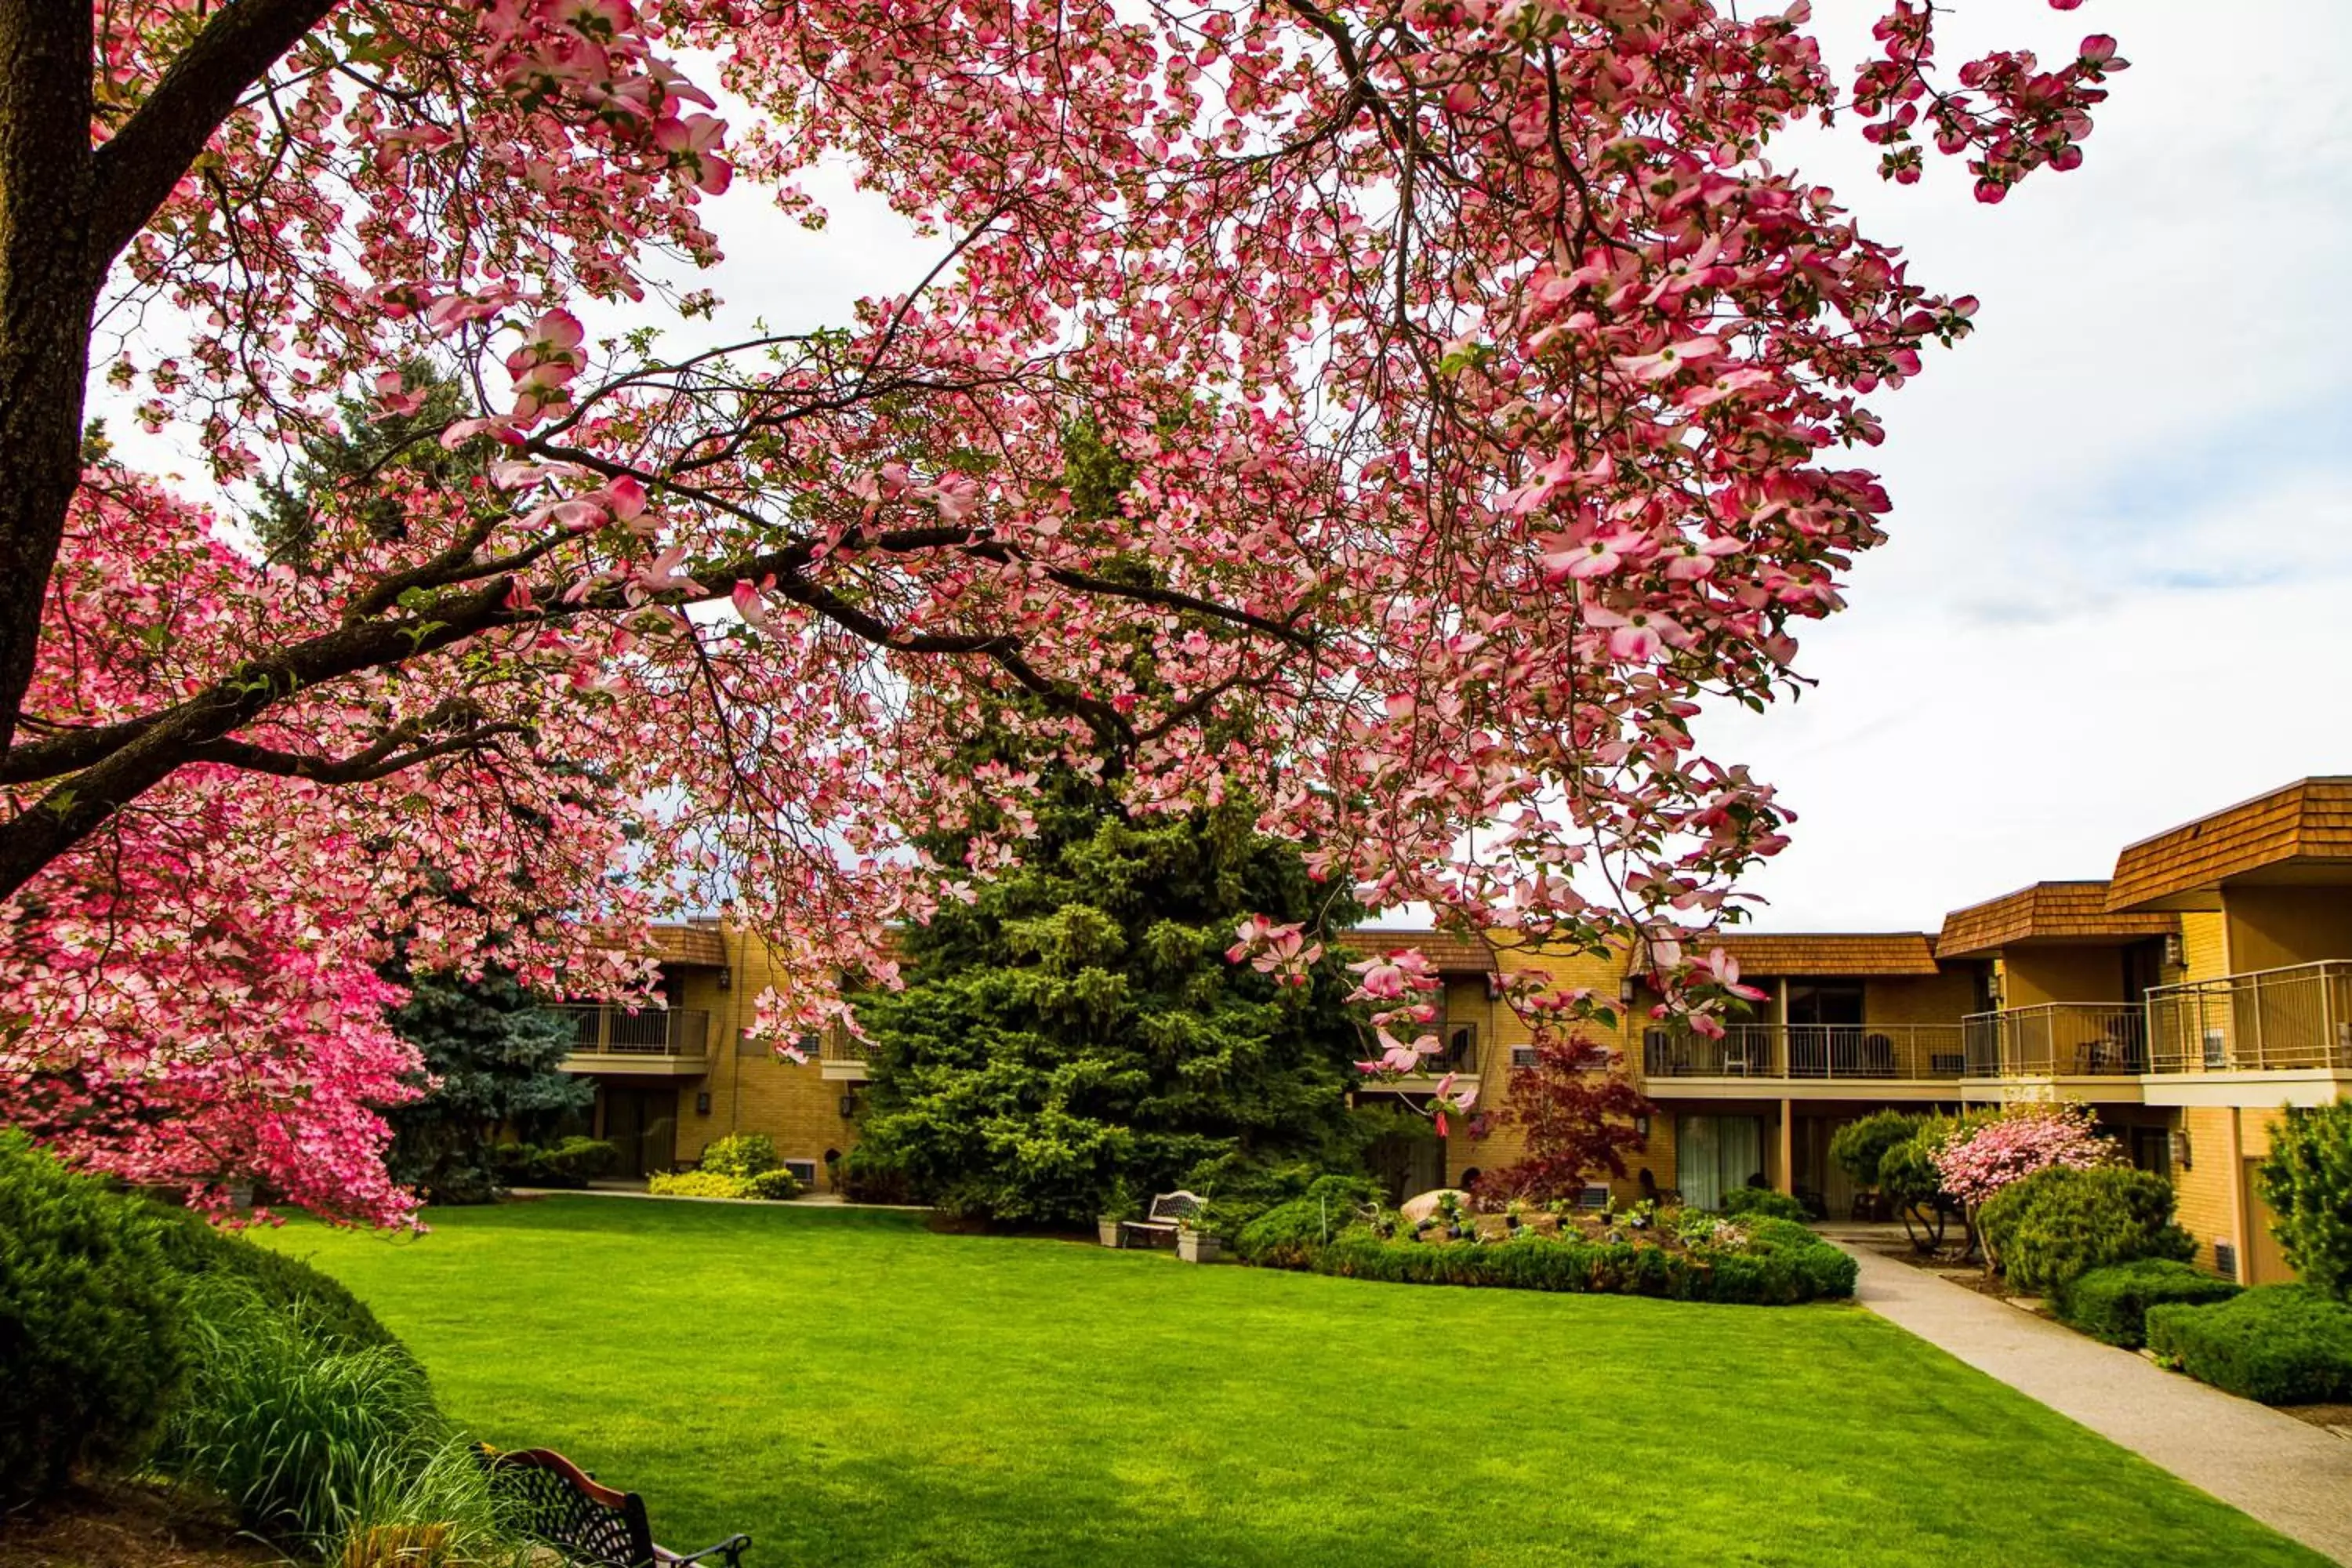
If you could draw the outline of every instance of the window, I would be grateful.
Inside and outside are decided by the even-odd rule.
[[[1537,1068],[1538,1059],[1536,1048],[1531,1046],[1517,1046],[1511,1048],[1510,1066],[1516,1069],[1525,1069]]]
[[[1747,1184],[1764,1171],[1763,1119],[1752,1116],[1682,1115],[1676,1120],[1676,1184],[1685,1204],[1695,1208],[1720,1209],[1724,1193]]]
[[[1611,1194],[1610,1189],[1606,1184],[1587,1184],[1579,1194],[1578,1206],[1589,1210],[1606,1209]]]
[[[791,1173],[803,1187],[814,1188],[817,1178],[817,1163],[812,1160],[801,1159],[787,1159],[782,1162],[783,1168]]]

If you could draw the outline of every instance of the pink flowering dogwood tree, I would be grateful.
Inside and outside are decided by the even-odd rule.
[[[2004,1188],[2040,1171],[2058,1167],[2088,1169],[2117,1163],[2120,1157],[2116,1143],[2098,1131],[2095,1116],[2086,1106],[2025,1104],[2008,1107],[2001,1115],[1946,1140],[1931,1152],[1942,1189],[1961,1204],[1971,1233],[1982,1240],[1977,1217],[1984,1204]],[[1997,1264],[1988,1246],[1985,1258],[1988,1273]]]
[[[1643,939],[1668,984],[1787,822],[1766,784],[1697,753],[1690,723],[1704,699],[1768,703],[1890,504],[1852,450],[1879,438],[1873,402],[1968,329],[1973,301],[1936,292],[1768,146],[1790,123],[1857,115],[1897,180],[1919,176],[1921,135],[1964,160],[1989,201],[2037,166],[2072,167],[2116,55],[2100,35],[2050,69],[2015,51],[1942,68],[1928,7],[1896,0],[1859,69],[1825,64],[1802,3],[1774,15],[1694,0],[942,1],[933,6],[635,0],[141,0],[84,7],[0,0],[0,1112],[127,1174],[207,1183],[254,1173],[329,1211],[396,1219],[371,1113],[401,1068],[372,968],[394,938],[575,994],[644,997],[646,920],[720,900],[767,936],[790,983],[764,1001],[779,1038],[831,1015],[843,966],[887,978],[883,932],[1019,853],[1025,763],[970,761],[970,716],[1023,700],[995,756],[1081,759],[1146,811],[1244,789],[1370,904],[1425,900],[1454,924],[1586,950]],[[722,256],[704,198],[749,181],[815,222],[795,176],[831,156],[941,241],[938,269],[824,331],[678,348],[713,301],[676,281]],[[308,561],[265,563],[228,519],[99,456],[83,430],[90,378],[198,442],[226,494],[269,477],[360,388],[389,416],[422,409],[417,364],[459,378],[471,405],[418,443],[498,452],[468,483],[429,482],[398,454],[317,502]],[[907,838],[990,805],[1009,826],[952,868],[924,866]],[[1318,934],[1267,928],[1240,958],[1300,963]],[[588,305],[646,330],[592,334]]]

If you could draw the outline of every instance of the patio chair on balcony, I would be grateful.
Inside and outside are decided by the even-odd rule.
[[[1885,1079],[1896,1077],[1895,1044],[1887,1035],[1873,1033],[1861,1041],[1857,1065],[1858,1076]]]

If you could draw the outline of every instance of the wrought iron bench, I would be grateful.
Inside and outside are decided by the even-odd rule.
[[[678,1553],[654,1542],[641,1496],[604,1486],[567,1458],[552,1450],[536,1448],[500,1452],[481,1445],[475,1451],[491,1479],[494,1495],[514,1529],[586,1568],[670,1568],[718,1559],[735,1568],[751,1539],[742,1532],[697,1552]]]
[[[1173,1237],[1183,1223],[1195,1217],[1205,1206],[1203,1200],[1188,1191],[1180,1190],[1154,1196],[1145,1219],[1125,1221],[1120,1224],[1121,1247],[1129,1245],[1127,1238],[1130,1232],[1141,1238],[1140,1245],[1152,1247],[1163,1237]]]

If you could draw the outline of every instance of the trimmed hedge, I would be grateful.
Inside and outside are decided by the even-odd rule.
[[[1727,1191],[1722,1197],[1722,1213],[1734,1217],[1754,1215],[1769,1216],[1801,1224],[1810,1217],[1802,1203],[1792,1195],[1769,1189],[1742,1186]]]
[[[1854,1260],[1807,1233],[1802,1247],[1784,1237],[1759,1243],[1748,1250],[1710,1246],[1677,1252],[1654,1244],[1523,1237],[1498,1242],[1434,1243],[1384,1241],[1360,1227],[1308,1252],[1305,1267],[1322,1274],[1402,1283],[1535,1289],[1561,1292],[1636,1294],[1684,1300],[1780,1306],[1853,1293]]]
[[[803,1190],[800,1183],[789,1171],[779,1168],[743,1176],[709,1169],[651,1176],[647,1183],[650,1193],[666,1195],[779,1201],[797,1197]]]
[[[2060,1320],[2102,1342],[2132,1350],[2143,1346],[2146,1337],[2145,1315],[2151,1307],[2174,1304],[2202,1305],[2229,1300],[2240,1293],[2240,1286],[2172,1259],[2149,1258],[2088,1270],[2053,1291],[2049,1302]]]
[[[2053,1293],[2088,1270],[2147,1258],[2186,1261],[2195,1255],[2195,1241],[2173,1222],[2174,1189],[2163,1177],[2126,1167],[2107,1166],[2086,1169],[2057,1167],[2039,1171],[2005,1187],[1984,1204],[1979,1216],[1979,1233],[2011,1282],[2021,1289]]]
[[[192,1279],[209,1277],[241,1280],[266,1304],[282,1315],[301,1320],[311,1333],[343,1350],[385,1349],[406,1357],[407,1351],[366,1306],[339,1282],[296,1258],[259,1247],[210,1225],[196,1214],[156,1206],[158,1238],[173,1268]]]
[[[2307,1285],[2283,1285],[2251,1289],[2213,1306],[2162,1305],[2150,1308],[2145,1317],[2147,1345],[2159,1357],[2198,1379],[2242,1396],[2274,1405],[2352,1401],[2352,1308]]]
[[[751,1178],[781,1167],[781,1158],[772,1139],[765,1133],[734,1133],[711,1142],[702,1151],[698,1165],[703,1172],[739,1178]]]
[[[19,1132],[0,1132],[0,1502],[43,1496],[68,1482],[78,1466],[135,1460],[154,1433],[163,1409],[183,1381],[189,1357],[182,1327],[181,1289],[145,1205],[67,1170]]]
[[[1919,1118],[1890,1109],[1877,1111],[1839,1127],[1832,1134],[1828,1148],[1829,1157],[1864,1188],[1878,1186],[1880,1160],[1887,1150],[1914,1140],[1919,1131]]]
[[[1241,1227],[1233,1241],[1235,1253],[1243,1261],[1267,1267],[1297,1268],[1308,1267],[1312,1253],[1354,1223],[1358,1209],[1375,1200],[1376,1189],[1368,1178],[1325,1176],[1312,1183],[1304,1195],[1269,1209]]]
[[[572,1136],[551,1145],[509,1144],[495,1145],[490,1153],[498,1182],[505,1185],[577,1189],[610,1173],[618,1164],[619,1152],[611,1142],[583,1136]]]

